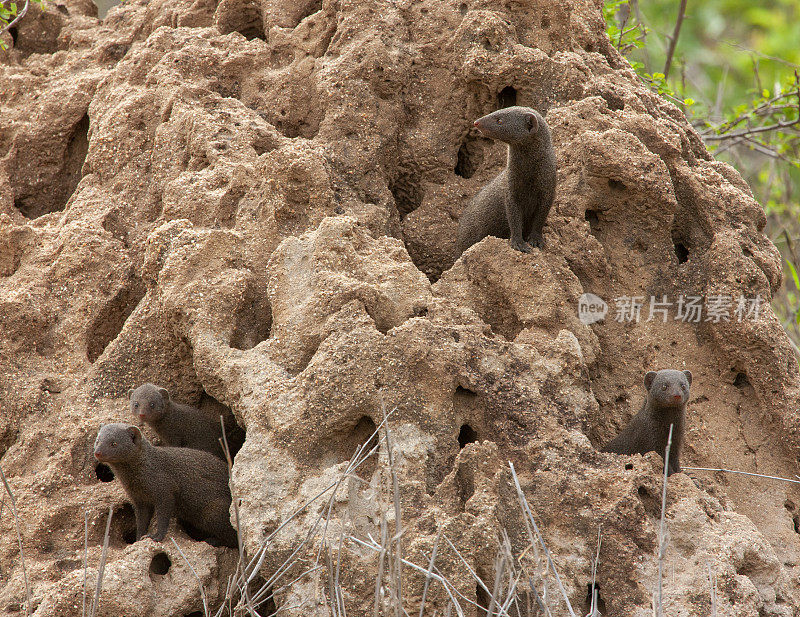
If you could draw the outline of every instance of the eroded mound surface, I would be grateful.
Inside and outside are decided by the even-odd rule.
[[[84,512],[88,512],[89,582],[93,589],[108,508],[115,512],[99,614],[136,617],[200,614],[199,578],[212,605],[220,600],[235,566],[236,552],[193,541],[178,525],[170,529],[177,543],[132,542],[133,514],[118,483],[96,466],[90,450],[100,424],[128,419],[126,391],[148,380],[166,386],[176,400],[234,414],[248,435],[231,477],[246,548],[250,555],[287,519],[265,554],[262,574],[270,577],[321,517],[326,500],[290,516],[337,477],[388,411],[399,483],[405,558],[425,565],[438,533],[448,538],[478,575],[491,584],[503,532],[516,552],[528,543],[507,463],[513,461],[574,606],[585,613],[598,525],[603,539],[597,579],[605,615],[649,615],[660,512],[660,456],[625,457],[597,452],[639,408],[644,371],[661,368],[690,369],[694,375],[682,464],[794,476],[800,442],[800,379],[792,349],[768,303],[781,281],[779,253],[763,234],[765,215],[734,168],[713,160],[678,110],[645,88],[606,38],[599,3],[543,0],[491,3],[468,0],[259,0],[130,0],[99,21],[89,0],[58,0],[24,18],[0,66],[0,450],[19,513],[32,605],[39,617],[82,614]],[[718,615],[791,615],[800,601],[800,495],[794,485],[698,472],[670,478],[665,596],[668,615],[709,615],[709,563],[716,578]],[[489,237],[459,257],[454,250],[458,217],[467,200],[504,165],[504,148],[471,131],[473,119],[513,103],[546,113],[559,161],[558,190],[541,249],[524,255]],[[394,517],[385,441],[337,492],[325,532],[335,547],[343,533],[364,540],[380,538],[382,514]],[[639,322],[615,321],[614,297],[762,297],[760,319],[686,321],[643,314]],[[378,555],[348,540],[340,578],[348,615],[372,615]],[[9,506],[0,515],[0,613],[24,614],[26,586]],[[292,587],[276,587],[274,603],[284,616],[326,615],[327,574],[318,569]],[[482,604],[486,597],[456,553],[442,542],[437,565],[463,597]],[[606,321],[585,326],[577,317],[578,298],[591,291],[612,305]],[[425,579],[407,569],[404,600],[414,615]],[[436,587],[427,605],[442,614],[448,597]],[[322,542],[315,536],[302,558],[310,568]],[[464,599],[468,615],[482,614]]]

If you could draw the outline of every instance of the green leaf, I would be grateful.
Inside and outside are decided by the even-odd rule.
[[[800,290],[800,278],[796,269],[793,263],[788,259],[785,260],[792,276],[796,289]]]
[[[691,106],[695,104],[695,100],[691,98],[685,98],[683,101],[686,106]]]

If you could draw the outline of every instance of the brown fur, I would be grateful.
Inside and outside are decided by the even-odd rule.
[[[144,537],[155,514],[156,530],[148,536],[158,542],[164,540],[172,515],[208,535],[209,543],[237,547],[237,536],[230,522],[229,510],[231,502],[227,463],[204,451],[186,448],[152,446],[141,434],[138,428],[129,424],[115,423],[102,426],[95,442],[94,454],[98,460],[109,465],[123,486],[134,507],[137,528],[136,539]]]
[[[602,451],[624,454],[646,453],[652,451],[665,455],[671,424],[673,428],[669,458],[668,475],[680,471],[679,459],[684,437],[684,422],[692,376],[690,371],[662,370],[657,373],[652,371],[648,372],[645,377],[645,386],[648,393],[642,408],[617,437],[604,447]]]
[[[485,136],[508,143],[507,167],[479,192],[466,207],[459,220],[458,245],[461,253],[488,235],[509,239],[512,247],[525,253],[543,245],[542,231],[554,198],[556,185],[556,160],[549,129],[543,117],[535,109],[524,107],[508,107],[476,120],[475,125]]]
[[[128,391],[131,412],[140,420],[147,423],[156,433],[164,446],[184,447],[203,450],[225,459],[224,450],[221,443],[222,427],[218,418],[214,419],[199,410],[187,405],[173,401],[166,389],[149,383]],[[236,455],[244,440],[243,432],[230,418],[226,424],[226,436],[231,456]]]

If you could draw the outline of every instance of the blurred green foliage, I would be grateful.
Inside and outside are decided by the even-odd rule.
[[[5,33],[10,25],[19,14],[21,12],[26,10],[26,7],[30,9],[30,4],[42,4],[44,0],[20,0],[20,2],[12,0],[0,0],[0,34]],[[7,43],[0,37],[0,50],[6,50],[8,47]]]
[[[625,55],[644,82],[679,105],[701,135],[714,156],[735,166],[748,183],[767,214],[768,225],[765,231],[780,250],[784,259],[784,286],[773,300],[773,307],[796,346],[800,341],[800,193],[800,20],[800,0],[770,0],[759,2],[740,0],[688,0],[668,76],[664,76],[667,52],[679,15],[680,2],[676,0],[610,0],[603,5],[608,35],[613,44]]]

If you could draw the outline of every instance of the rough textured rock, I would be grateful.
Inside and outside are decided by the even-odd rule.
[[[683,465],[722,467],[793,477],[800,443],[799,366],[768,301],[782,283],[779,254],[762,232],[766,217],[735,169],[713,160],[678,110],[643,86],[606,38],[599,2],[130,0],[100,21],[88,0],[63,0],[31,9],[0,58],[0,462],[17,500],[33,609],[39,617],[81,615],[84,512],[88,512],[89,587],[93,589],[108,506],[115,510],[99,615],[187,615],[202,608],[197,581],[173,543],[126,543],[133,520],[117,482],[102,482],[90,453],[96,430],[102,423],[126,419],[126,389],[151,380],[210,413],[233,413],[248,435],[231,473],[249,556],[263,547],[262,577],[266,580],[299,545],[298,560],[289,579],[323,558],[344,537],[381,538],[381,518],[394,530],[394,510],[386,442],[342,481],[349,459],[389,414],[406,558],[424,566],[441,533],[437,566],[462,596],[467,615],[484,595],[445,537],[490,588],[503,532],[518,557],[528,545],[507,461],[513,462],[576,612],[589,610],[586,599],[598,526],[602,537],[598,578],[603,614],[651,615],[660,516],[661,457],[624,457],[598,452],[640,407],[642,374],[660,368],[690,369],[695,374],[687,418]],[[789,616],[800,605],[799,496],[794,484],[695,471],[670,478],[665,611],[670,615],[708,615],[709,565],[717,581],[719,615]],[[456,220],[465,204],[504,164],[504,149],[471,131],[472,120],[506,104],[530,105],[547,115],[560,168],[543,248],[528,256],[510,250],[506,241],[488,237],[455,260]],[[759,321],[615,321],[613,299],[622,296],[761,296],[765,301]],[[346,538],[339,559],[348,615],[372,615],[378,554]],[[0,614],[24,615],[26,591],[13,518],[6,507],[0,516]],[[174,536],[215,606],[235,568],[236,552],[196,542],[175,526]],[[275,605],[286,615],[328,615],[329,582],[323,567],[276,591]],[[588,291],[612,306],[604,322],[586,325],[577,318],[578,298]],[[404,568],[404,602],[413,615],[425,578]],[[431,585],[429,608],[445,608],[442,586]],[[541,564],[528,554],[525,566],[541,577]],[[553,614],[564,614],[550,581]]]

